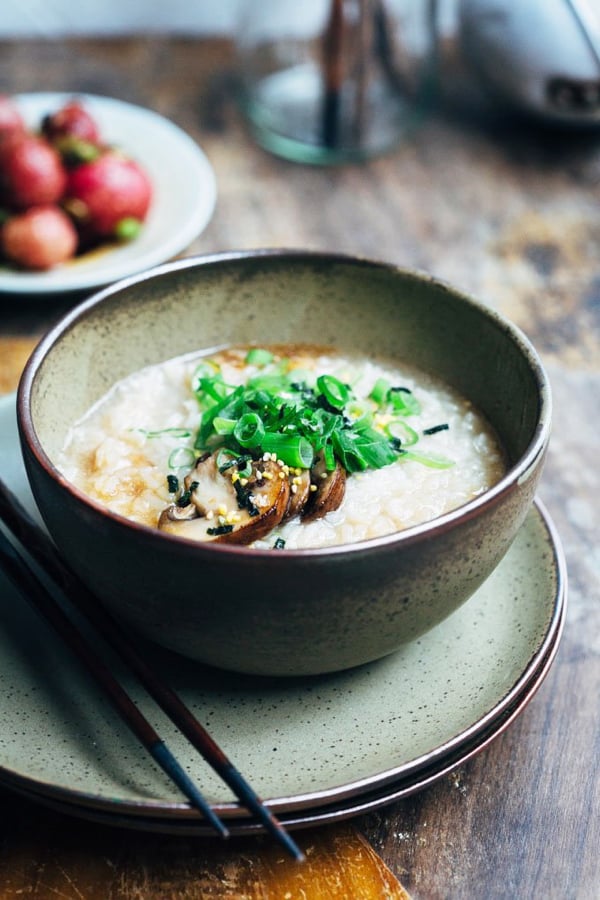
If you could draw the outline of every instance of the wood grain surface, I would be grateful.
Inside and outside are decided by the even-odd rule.
[[[540,691],[515,723],[485,751],[425,791],[341,826],[328,826],[302,836],[315,853],[311,887],[283,874],[265,841],[235,841],[225,847],[209,841],[132,834],[72,820],[0,789],[0,898],[191,898],[402,897],[402,885],[415,900],[494,898],[592,900],[600,894],[599,748],[600,647],[599,534],[600,288],[600,133],[557,132],[507,117],[465,77],[450,46],[443,53],[443,89],[438,107],[420,130],[388,156],[362,165],[325,169],[292,165],[262,152],[251,140],[234,102],[235,70],[231,48],[223,42],[138,37],[126,39],[0,43],[0,90],[9,93],[43,90],[82,91],[109,95],[154,109],[175,121],[201,144],[216,171],[219,194],[214,219],[185,254],[238,248],[288,246],[356,253],[426,271],[474,294],[509,316],[534,342],[548,368],[554,389],[554,434],[540,492],[562,538],[569,568],[570,594],[567,624],[558,657]],[[0,391],[14,390],[24,359],[39,336],[79,298],[0,295]],[[377,879],[359,889],[354,866]]]

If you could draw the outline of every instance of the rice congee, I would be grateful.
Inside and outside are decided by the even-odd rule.
[[[117,383],[69,432],[58,463],[62,473],[89,497],[130,520],[196,540],[235,543],[276,550],[322,547],[366,540],[423,523],[463,505],[496,484],[505,473],[505,455],[491,426],[469,401],[435,377],[411,367],[368,358],[342,356],[329,349],[293,345],[282,347],[232,347],[212,353],[186,355],[140,370]]]

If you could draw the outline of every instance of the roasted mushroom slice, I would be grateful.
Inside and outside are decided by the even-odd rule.
[[[170,530],[171,523],[175,523],[185,521],[189,521],[198,517],[198,511],[192,503],[182,506],[175,503],[170,505],[162,511],[158,521],[158,528],[165,530]]]
[[[185,481],[186,490],[190,492],[190,504],[197,515],[193,518],[178,517],[169,512],[171,506],[160,515],[159,527],[170,533],[195,540],[237,544],[250,544],[268,534],[282,519],[288,506],[290,491],[288,478],[280,464],[272,460],[262,461],[252,461],[249,465],[249,474],[240,473],[237,464],[232,465],[225,471],[218,470],[216,453],[201,459]]]
[[[336,459],[334,470],[327,470],[322,454],[319,454],[311,470],[311,491],[307,502],[301,514],[303,522],[307,522],[315,520],[338,508],[344,499],[346,483],[346,471]]]
[[[290,490],[289,503],[282,521],[286,521],[297,515],[301,515],[310,497],[311,476],[309,469],[292,469],[289,474]]]

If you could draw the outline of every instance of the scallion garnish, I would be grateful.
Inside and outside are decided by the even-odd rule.
[[[438,469],[444,469],[452,467],[455,464],[453,460],[445,457],[429,453],[425,453],[408,450],[401,453],[402,460],[409,460],[418,462],[428,467]]]
[[[419,439],[418,433],[412,428],[402,419],[394,418],[385,427],[385,432],[391,437],[398,439],[404,447],[413,445],[417,443]]]
[[[317,378],[317,388],[326,399],[329,404],[336,409],[343,409],[351,396],[351,390],[348,386],[332,375],[322,375]]]
[[[265,428],[261,418],[257,413],[249,412],[241,416],[236,423],[232,433],[234,437],[240,445],[245,448],[253,448],[261,445],[265,435]]]
[[[137,430],[146,436],[146,437],[151,439],[165,436],[166,435],[179,439],[184,439],[191,436],[191,432],[187,429],[176,427],[169,427],[163,429],[153,430],[139,429]]]
[[[194,450],[200,452],[219,452],[217,467],[221,472],[236,464],[240,476],[251,475],[251,461],[266,453],[272,454],[291,467],[306,469],[311,467],[319,454],[329,472],[339,462],[349,473],[386,466],[399,458],[420,458],[428,466],[445,467],[450,462],[430,455],[411,454],[406,448],[415,446],[419,439],[417,432],[406,423],[405,418],[420,413],[420,404],[409,388],[392,385],[386,378],[378,378],[367,397],[356,397],[349,383],[331,374],[318,375],[295,368],[289,359],[277,357],[270,351],[258,347],[249,349],[244,360],[260,369],[242,385],[228,385],[218,364],[210,361],[197,367],[192,384],[202,414],[194,442]]]
[[[194,465],[196,458],[195,454],[192,449],[184,447],[180,447],[173,450],[169,456],[167,464],[170,469],[175,469],[188,468]]]
[[[272,353],[265,349],[256,347],[250,349],[246,355],[245,362],[249,365],[254,365],[258,367],[264,367],[273,361],[274,357]]]
[[[421,412],[421,407],[419,401],[409,389],[401,387],[391,387],[388,392],[387,398],[394,411],[404,416],[417,415]]]

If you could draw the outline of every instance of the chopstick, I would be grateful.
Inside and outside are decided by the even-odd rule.
[[[102,687],[123,719],[159,765],[179,787],[192,803],[207,818],[222,837],[227,837],[229,832],[200,793],[152,726],[139,710],[89,643],[74,625],[28,566],[24,559],[4,534],[0,530],[0,565],[21,594],[29,600],[81,660]]]
[[[297,844],[175,692],[159,679],[121,628],[63,561],[51,540],[29,515],[8,487],[0,479],[0,518],[12,534],[60,588],[74,608],[81,612],[135,674],[148,692],[195,748],[220,776],[247,808],[256,815],[267,831],[298,861],[304,860],[304,855]],[[26,586],[27,597],[50,622],[97,678],[126,722],[159,764],[222,836],[227,836],[228,831],[149,723],[128,696],[90,645],[33,573],[21,555],[0,531],[0,558],[8,575],[19,590]]]

